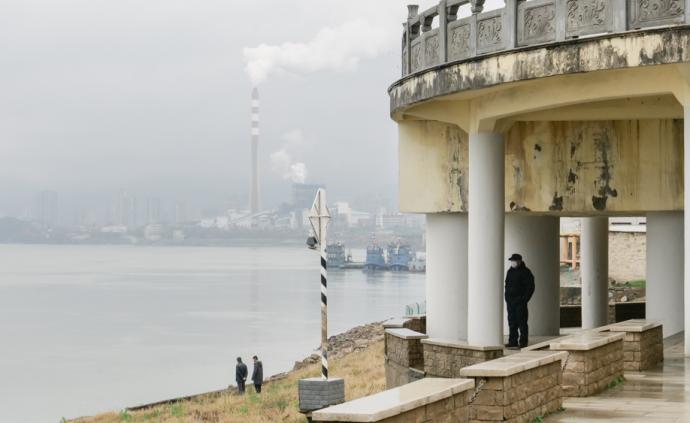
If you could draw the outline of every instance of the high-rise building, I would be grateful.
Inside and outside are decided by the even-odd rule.
[[[33,219],[45,226],[52,227],[56,226],[58,223],[58,195],[56,192],[48,190],[43,190],[37,195],[34,208]]]
[[[259,195],[259,180],[258,157],[258,148],[260,131],[259,130],[259,94],[258,90],[255,86],[252,91],[251,108],[251,173],[250,202],[250,210],[252,214],[256,213],[260,210]]]
[[[161,223],[161,206],[160,199],[156,197],[149,197],[146,201],[146,224]]]
[[[114,213],[114,224],[124,226],[130,229],[135,228],[137,223],[136,214],[137,210],[136,203],[136,199],[125,190],[121,190],[115,202]]]
[[[176,201],[174,215],[175,224],[179,225],[182,224],[187,221],[188,217],[187,216],[187,212],[186,203],[181,201],[178,201],[177,203]]]

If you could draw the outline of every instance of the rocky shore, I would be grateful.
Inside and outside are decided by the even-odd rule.
[[[373,343],[383,340],[384,336],[383,325],[382,321],[355,327],[343,333],[329,337],[328,357],[335,359],[356,351],[360,351],[366,349]],[[301,361],[296,362],[293,367],[293,371],[298,370],[313,364],[320,362],[320,348],[317,348],[315,352]]]
[[[366,324],[355,327],[343,333],[329,337],[329,359],[337,359],[343,357],[353,352],[366,350],[369,346],[384,339],[383,321]],[[231,385],[225,389],[193,395],[169,399],[127,408],[132,411],[143,410],[162,405],[194,400],[217,397],[224,394],[237,392],[237,388]],[[316,363],[320,363],[320,348],[316,348],[314,353],[300,361],[295,362],[292,370],[272,375],[263,382],[267,384],[285,379],[294,372],[304,369]]]

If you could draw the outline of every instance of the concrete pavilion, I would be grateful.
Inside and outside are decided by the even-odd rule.
[[[537,290],[530,304],[531,335],[557,335],[559,331],[559,217],[582,217],[582,323],[586,329],[607,324],[607,292],[608,216],[647,216],[647,319],[662,320],[665,337],[681,332],[690,324],[690,222],[682,212],[690,206],[690,195],[683,195],[690,182],[690,0],[507,0],[505,8],[482,13],[483,1],[441,0],[437,6],[421,12],[411,5],[402,40],[402,77],[389,88],[391,115],[399,126],[400,209],[407,212],[427,215],[427,333],[430,338],[465,340],[470,345],[502,345],[504,337],[503,279],[509,253],[520,252],[536,276]],[[685,354],[690,356],[690,337],[685,337]],[[472,11],[468,17],[460,18],[465,7]]]

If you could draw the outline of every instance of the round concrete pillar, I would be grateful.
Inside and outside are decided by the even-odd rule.
[[[504,137],[498,133],[475,133],[469,135],[468,228],[468,343],[473,345],[494,346],[503,344],[503,302],[504,236]]]
[[[684,328],[690,330],[690,213],[690,193],[685,188],[690,187],[690,104],[684,107]],[[684,344],[685,355],[690,357],[690,335],[686,329],[685,335]]]
[[[582,218],[581,231],[581,243],[580,252],[582,285],[581,289],[582,305],[582,329],[590,329],[608,324],[608,217],[589,217]]]
[[[463,213],[439,213],[426,215],[426,242],[427,254],[426,283],[427,335],[431,338],[441,338],[457,340],[467,340],[467,215]]]
[[[683,212],[656,212],[647,214],[646,233],[646,258],[647,263],[646,276],[646,319],[662,321],[664,336],[670,336],[683,330]]]
[[[505,271],[510,267],[506,259],[513,253],[521,254],[527,266],[533,273],[535,280],[535,292],[528,305],[529,315],[529,335],[544,336],[558,335],[560,330],[559,235],[560,226],[558,217],[548,216],[535,216],[516,214],[507,214],[505,222],[505,251],[504,255]]]

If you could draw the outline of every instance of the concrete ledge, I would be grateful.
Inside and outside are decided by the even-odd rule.
[[[550,349],[553,350],[580,351],[588,351],[624,339],[625,333],[596,332],[584,332],[578,334],[560,338],[550,343]]]
[[[645,319],[632,319],[624,321],[609,325],[605,328],[612,332],[642,332],[662,326],[662,322],[653,321],[649,321]]]
[[[474,381],[470,379],[449,379],[427,378],[396,388],[314,412],[312,416],[312,421],[347,422],[375,422],[400,416],[401,423],[411,417],[411,421],[417,421],[414,416],[403,416],[406,413],[421,410],[422,414],[429,415],[429,411],[422,408],[462,394],[458,401],[450,403],[441,403],[438,412],[437,419],[428,421],[456,421],[453,416],[467,411],[466,397],[468,391],[474,387]]]
[[[567,357],[567,352],[547,351],[527,351],[518,353],[512,355],[466,367],[460,370],[460,375],[467,377],[505,377],[509,376],[558,361],[564,361]]]
[[[428,335],[405,328],[393,328],[391,329],[385,329],[385,333],[393,336],[399,338],[408,340],[415,339],[426,339]]]
[[[406,323],[410,321],[410,319],[402,318],[393,318],[384,322],[382,325],[384,329],[403,328],[404,328]]]

